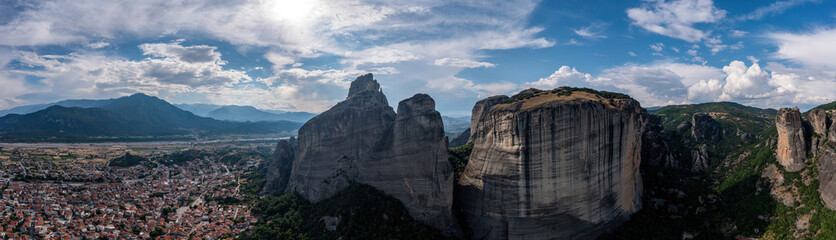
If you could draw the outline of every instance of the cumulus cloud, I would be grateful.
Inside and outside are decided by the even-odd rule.
[[[724,66],[723,70],[727,75],[725,85],[723,88],[723,92],[719,99],[724,100],[755,98],[761,97],[766,93],[764,86],[768,83],[769,75],[766,71],[762,70],[758,64],[754,63],[748,68],[743,61],[732,61],[728,66]]]
[[[807,33],[773,33],[767,35],[777,44],[778,49],[774,54],[775,57],[788,60],[814,68],[832,68],[836,67],[836,61],[834,61],[832,56],[836,56],[836,45],[833,44],[836,39],[836,29],[832,28],[831,29],[821,28]]]
[[[66,55],[43,55],[28,51],[17,52],[14,59],[24,67],[2,71],[20,78],[26,77],[38,79],[38,84],[28,86],[26,91],[21,91],[17,96],[31,95],[36,96],[50,95],[49,101],[65,98],[97,96],[109,97],[138,92],[142,92],[154,94],[166,92],[170,93],[194,91],[209,91],[215,89],[228,87],[252,80],[245,72],[223,68],[226,63],[212,47],[200,45],[194,46],[183,46],[177,42],[172,43],[146,44],[140,45],[144,54],[151,57],[135,61],[121,58],[110,57],[97,53],[81,53],[77,52]],[[15,97],[4,94],[3,97]]]
[[[551,89],[563,86],[580,87],[590,87],[590,83],[592,79],[591,75],[587,73],[582,73],[571,67],[563,65],[556,71],[549,76],[544,78],[540,78],[538,81],[526,83],[520,86],[527,88]]]
[[[552,75],[535,82],[523,83],[520,88],[534,87],[547,89],[564,85],[586,87],[627,93],[641,102],[643,106],[651,106],[718,101],[734,101],[754,106],[775,108],[799,105],[809,107],[836,100],[836,92],[831,90],[836,84],[836,72],[811,69],[792,69],[776,63],[768,64],[768,71],[755,62],[748,66],[743,61],[733,61],[722,68],[701,65],[665,62],[643,65],[625,65],[606,69],[596,76],[580,72],[567,66],[563,66]]]

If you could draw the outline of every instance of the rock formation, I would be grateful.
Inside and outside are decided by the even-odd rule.
[[[804,130],[801,115],[798,108],[791,109],[787,108],[783,108],[778,111],[776,118],[776,125],[778,133],[778,141],[776,153],[776,159],[787,171],[794,172],[803,169],[807,161],[806,142],[804,135]]]
[[[819,109],[812,109],[807,116],[813,132],[818,136],[811,138],[811,150],[813,155],[817,157],[817,165],[819,173],[819,189],[820,196],[826,207],[832,209],[836,209],[836,150],[832,147],[836,142],[836,124],[834,124],[834,117],[829,115],[826,111]]]
[[[452,212],[454,172],[447,159],[447,143],[440,114],[436,111],[433,99],[424,94],[418,94],[399,103],[397,114],[392,110],[373,75],[369,74],[357,78],[351,85],[348,98],[307,122],[299,131],[298,150],[292,169],[288,191],[295,191],[308,200],[314,202],[330,197],[349,186],[351,181],[370,185],[401,201],[412,217],[448,234],[454,234],[458,228]]]
[[[820,196],[826,207],[833,210],[836,210],[836,149],[831,148],[820,148],[819,153],[819,157],[817,163],[819,174],[819,190]]]
[[[498,95],[477,101],[477,102],[472,109],[471,122],[471,126],[470,137],[467,143],[473,142],[476,136],[474,134],[473,128],[479,123],[489,109],[492,107],[509,99],[509,97],[504,95]]]
[[[709,167],[709,158],[707,150],[707,145],[703,144],[697,149],[692,149],[691,158],[692,156],[692,166],[691,171],[696,172],[707,170]]]
[[[703,113],[697,113],[692,116],[693,127],[692,128],[692,135],[697,142],[704,141],[718,141],[723,137],[722,130],[718,122],[714,120],[711,116]]]
[[[279,141],[271,157],[269,162],[267,162],[267,174],[266,179],[268,179],[263,188],[263,193],[268,194],[279,194],[284,192],[288,184],[293,163],[297,149],[297,142],[295,138],[291,137],[290,139],[284,139]]]
[[[808,119],[814,133],[825,139],[827,138],[828,125],[829,121],[827,114],[824,110],[816,108],[809,111],[808,114]]]
[[[679,164],[674,159],[671,153],[670,145],[669,143],[674,132],[670,131],[666,131],[663,127],[660,116],[655,115],[648,115],[642,139],[642,157],[643,163],[653,167],[678,168]],[[682,122],[687,123],[690,128],[690,122]]]
[[[592,91],[555,92],[541,92],[517,101],[483,108],[474,108],[473,116],[476,121],[471,130],[475,145],[468,164],[459,181],[456,200],[475,239],[593,239],[610,228],[618,225],[628,216],[641,208],[642,183],[639,172],[644,111],[636,100],[623,97],[606,98]]]

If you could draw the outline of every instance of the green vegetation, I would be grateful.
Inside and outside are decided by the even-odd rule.
[[[159,161],[159,163],[167,166],[178,165],[183,165],[187,163],[198,159],[202,159],[211,155],[212,154],[199,150],[190,149],[185,151],[177,152],[167,155],[163,157]]]
[[[474,144],[473,142],[460,146],[451,148],[448,149],[448,159],[452,166],[457,177],[463,172],[469,160],[470,155],[472,151]]]
[[[352,183],[347,189],[330,198],[314,204],[308,202],[296,193],[290,193],[279,196],[267,196],[256,201],[253,205],[252,211],[261,218],[253,228],[242,233],[238,238],[243,239],[391,239],[444,239],[439,232],[412,219],[399,201],[370,186],[356,183]],[[340,217],[339,223],[335,231],[327,231],[322,217]]]
[[[136,166],[142,163],[142,162],[146,162],[148,160],[145,158],[140,156],[132,155],[131,154],[126,152],[123,156],[113,159],[108,163],[109,166],[122,167],[126,167],[124,168]]]
[[[676,129],[677,126],[684,121],[690,121],[692,116],[696,113],[718,113],[717,117],[712,117],[717,121],[727,127],[738,127],[748,133],[760,133],[766,129],[765,126],[774,125],[774,118],[778,110],[770,109],[762,109],[746,106],[731,102],[715,102],[689,105],[678,105],[668,106],[658,109],[654,113],[660,116],[663,120],[665,129]]]
[[[631,99],[630,95],[620,93],[604,91],[600,91],[588,88],[580,88],[564,86],[564,87],[555,88],[549,92],[553,93],[557,93],[559,97],[560,96],[568,96],[575,92],[585,92],[597,95],[603,98],[608,99]]]
[[[823,110],[836,110],[836,101],[833,102],[825,104],[815,107]]]

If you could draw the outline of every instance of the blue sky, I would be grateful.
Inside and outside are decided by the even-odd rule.
[[[72,98],[112,98],[140,92],[160,97],[174,103],[203,103],[249,105],[265,109],[320,112],[345,98],[349,81],[366,72],[374,73],[393,106],[416,93],[430,93],[443,115],[467,115],[476,100],[498,94],[510,94],[529,87],[547,89],[568,85],[628,93],[647,106],[722,101],[733,101],[759,107],[810,107],[836,99],[836,3],[822,0],[730,1],[690,0],[652,1],[438,1],[434,0],[380,1],[353,0],[345,1],[187,1],[183,0],[113,1],[78,0],[28,1],[0,0],[0,109]]]

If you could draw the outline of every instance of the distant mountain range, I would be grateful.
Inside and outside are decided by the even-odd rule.
[[[277,110],[266,110],[260,109],[250,106],[224,105],[205,104],[172,104],[181,109],[202,117],[209,117],[221,120],[245,122],[270,121],[286,121],[299,122],[303,123],[317,115],[316,114],[305,112],[289,112]],[[0,117],[10,114],[27,114],[46,109],[52,106],[91,108],[105,106],[116,99],[92,100],[84,100],[65,100],[53,103],[20,106],[6,110],[0,110]]]
[[[228,106],[223,106],[208,112],[205,116],[220,120],[237,121],[241,122],[248,121],[278,121],[282,120],[286,121],[305,122],[317,115],[316,114],[305,112],[293,112],[273,113],[257,109],[251,106],[241,106],[232,105]]]
[[[158,98],[142,94],[135,94],[128,97],[104,100],[72,100],[59,102],[44,109],[23,115],[13,113],[0,118],[0,139],[7,140],[37,141],[46,140],[76,140],[88,138],[115,137],[150,137],[182,135],[180,136],[195,135],[200,136],[234,134],[266,134],[296,131],[303,123],[289,121],[255,122],[239,122],[223,121],[194,115]],[[27,111],[26,107],[8,110],[11,111]]]

